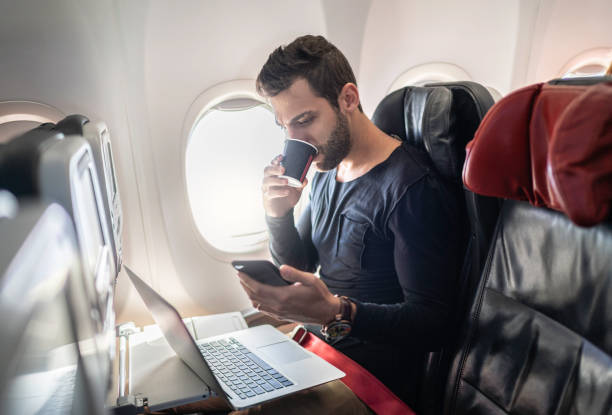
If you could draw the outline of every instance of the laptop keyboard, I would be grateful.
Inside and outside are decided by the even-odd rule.
[[[243,399],[252,397],[293,385],[293,383],[253,353],[234,338],[229,338],[200,344],[199,347],[215,376],[225,384],[239,397]]]

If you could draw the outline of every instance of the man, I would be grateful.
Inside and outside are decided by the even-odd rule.
[[[270,237],[270,250],[284,278],[295,283],[286,287],[265,286],[239,272],[239,278],[253,305],[263,312],[282,319],[322,326],[329,342],[369,370],[415,408],[424,354],[441,348],[453,299],[453,291],[463,256],[463,222],[457,215],[457,200],[435,173],[426,155],[379,130],[362,112],[356,81],[348,62],[339,50],[321,36],[304,36],[273,52],[259,74],[257,84],[258,92],[266,97],[274,109],[277,122],[290,136],[316,146],[319,152],[312,164],[317,170],[313,180],[309,203],[296,226],[293,219],[293,208],[302,196],[303,188],[288,187],[278,156],[265,169],[262,190]],[[318,270],[320,278],[312,274]]]

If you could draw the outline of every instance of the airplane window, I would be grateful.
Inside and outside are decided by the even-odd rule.
[[[601,64],[595,64],[587,64],[579,67],[568,72],[563,75],[563,78],[583,77],[592,76],[600,76],[604,74],[607,68],[607,67]]]
[[[450,82],[472,80],[471,76],[462,68],[453,64],[441,62],[433,62],[415,66],[407,70],[398,76],[388,89],[387,94],[407,86],[423,86],[429,83],[442,82]]]
[[[217,105],[203,114],[196,122],[191,132],[186,151],[186,180],[188,197],[194,220],[201,234],[207,242],[217,249],[227,252],[245,252],[260,249],[267,238],[264,212],[261,197],[261,183],[264,168],[274,156],[281,153],[285,134],[275,125],[273,112],[264,104],[254,99],[232,99]]]
[[[585,51],[572,58],[569,62],[564,65],[559,74],[563,78],[583,77],[594,76],[601,76],[605,74],[606,70],[612,61],[612,48],[597,48]]]
[[[40,103],[28,101],[4,101],[0,103],[0,143],[9,141],[12,138],[40,125],[41,123],[51,122],[55,123],[64,117],[61,111],[48,105]]]

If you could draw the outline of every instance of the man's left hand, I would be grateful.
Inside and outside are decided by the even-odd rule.
[[[304,323],[326,324],[333,319],[340,309],[340,300],[331,293],[323,282],[314,274],[301,271],[288,265],[283,265],[279,268],[283,279],[294,283],[291,285],[280,287],[260,283],[242,272],[238,272],[238,276],[242,285],[254,306],[260,311],[279,319]]]

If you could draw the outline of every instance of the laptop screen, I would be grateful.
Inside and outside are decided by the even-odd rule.
[[[166,339],[172,348],[188,367],[213,391],[219,396],[227,396],[217,381],[195,342],[181,318],[177,310],[143,281],[132,271],[128,267],[124,265],[125,270],[151,313],[156,323],[162,331]]]

